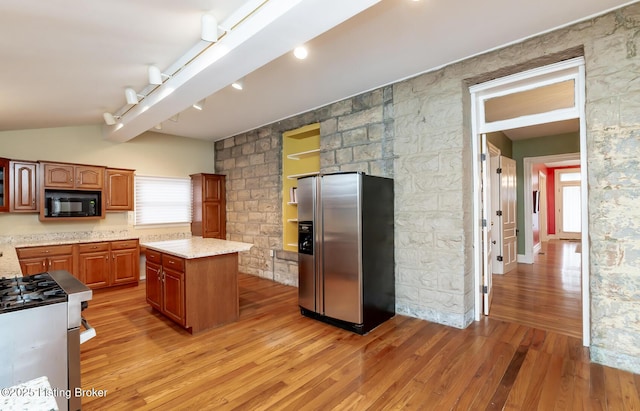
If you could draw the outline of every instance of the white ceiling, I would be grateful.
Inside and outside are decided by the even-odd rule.
[[[348,6],[364,11],[340,24],[349,14],[337,0],[300,0],[293,13],[259,34],[252,45],[222,58],[220,77],[214,68],[193,82],[181,96],[159,110],[149,109],[148,118],[136,126],[151,129],[152,124],[162,122],[164,133],[203,139],[216,140],[264,125],[498,47],[630,3],[625,0],[540,0],[536,1],[492,0],[479,1],[443,0],[351,0]],[[78,125],[103,124],[104,111],[116,112],[125,105],[124,89],[129,86],[139,91],[147,88],[147,66],[154,63],[163,70],[200,43],[200,19],[203,12],[210,11],[221,21],[243,4],[245,0],[63,0],[49,1],[1,0],[0,5],[0,131]],[[310,48],[309,58],[300,62],[287,52],[291,45],[305,42]],[[245,88],[241,93],[223,85],[212,87],[211,83],[226,81],[234,76],[244,78]],[[208,97],[203,112],[185,107],[199,100],[208,88],[218,90]],[[162,121],[180,111],[179,122]],[[131,138],[140,133],[133,131],[119,141]],[[105,126],[105,136],[110,137],[111,129]]]

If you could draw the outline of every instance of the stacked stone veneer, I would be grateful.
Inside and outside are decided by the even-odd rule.
[[[582,54],[586,63],[586,112],[589,188],[590,284],[582,284],[591,290],[591,355],[593,360],[636,372],[640,370],[640,141],[640,4],[634,4],[623,9],[448,66],[384,88],[248,133],[216,143],[216,170],[229,175],[229,234],[231,238],[253,242],[258,246],[241,263],[241,270],[270,277],[269,248],[281,248],[280,207],[280,132],[317,121],[321,122],[322,170],[367,170],[373,174],[393,175],[395,180],[396,235],[396,312],[463,328],[472,321],[474,312],[472,191],[470,109],[469,85]],[[295,285],[295,264],[281,260],[273,276],[278,281]],[[252,157],[258,149],[258,142],[264,145],[264,157]]]
[[[297,253],[282,252],[282,132],[319,122],[321,137],[321,172],[346,171],[362,171],[374,175],[393,176],[393,152],[392,87],[385,87],[276,123],[230,138],[216,142],[216,172],[226,175],[227,201],[227,237],[231,240],[249,242],[255,245],[249,253],[240,253],[239,271],[272,279],[285,284],[297,285]],[[270,257],[270,250],[276,250],[275,255]]]

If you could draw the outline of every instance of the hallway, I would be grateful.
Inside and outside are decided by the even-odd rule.
[[[535,256],[534,264],[518,264],[518,268],[504,275],[493,275],[493,300],[490,313],[491,319],[502,320],[517,323],[582,339],[581,271],[580,242],[560,240],[543,241],[541,251]]]

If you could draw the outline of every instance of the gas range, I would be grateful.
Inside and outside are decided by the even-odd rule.
[[[60,285],[53,279],[49,273],[42,273],[28,276],[0,279],[0,313],[6,312],[55,303],[63,302],[67,300],[67,295]]]
[[[57,270],[21,277],[0,279],[0,330],[12,330],[0,340],[0,381],[0,387],[9,387],[43,376],[47,377],[51,386],[58,395],[55,399],[60,410],[79,410],[81,406],[81,398],[76,395],[76,388],[81,387],[80,374],[80,344],[95,336],[96,332],[82,317],[81,312],[92,298],[92,290],[65,270]],[[81,332],[81,325],[87,330]]]

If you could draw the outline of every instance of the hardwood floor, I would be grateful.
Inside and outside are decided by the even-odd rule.
[[[509,321],[582,339],[581,259],[581,254],[575,250],[580,244],[579,242],[560,240],[552,240],[543,243],[541,252],[535,256],[534,264],[518,264],[518,268],[504,275],[493,275],[493,300],[489,315],[493,319]]]
[[[590,409],[607,410],[640,409],[640,376],[590,363],[587,351],[576,338],[488,318],[461,330],[398,315],[363,337],[301,316],[297,304],[297,289],[252,276],[240,275],[241,316],[238,322],[194,335],[188,333],[148,307],[144,295],[144,284],[134,288],[97,292],[84,314],[97,331],[97,337],[82,345],[82,380],[84,389],[107,390],[104,397],[83,397],[83,410],[179,409],[252,410],[483,410],[506,409],[575,410]]]

